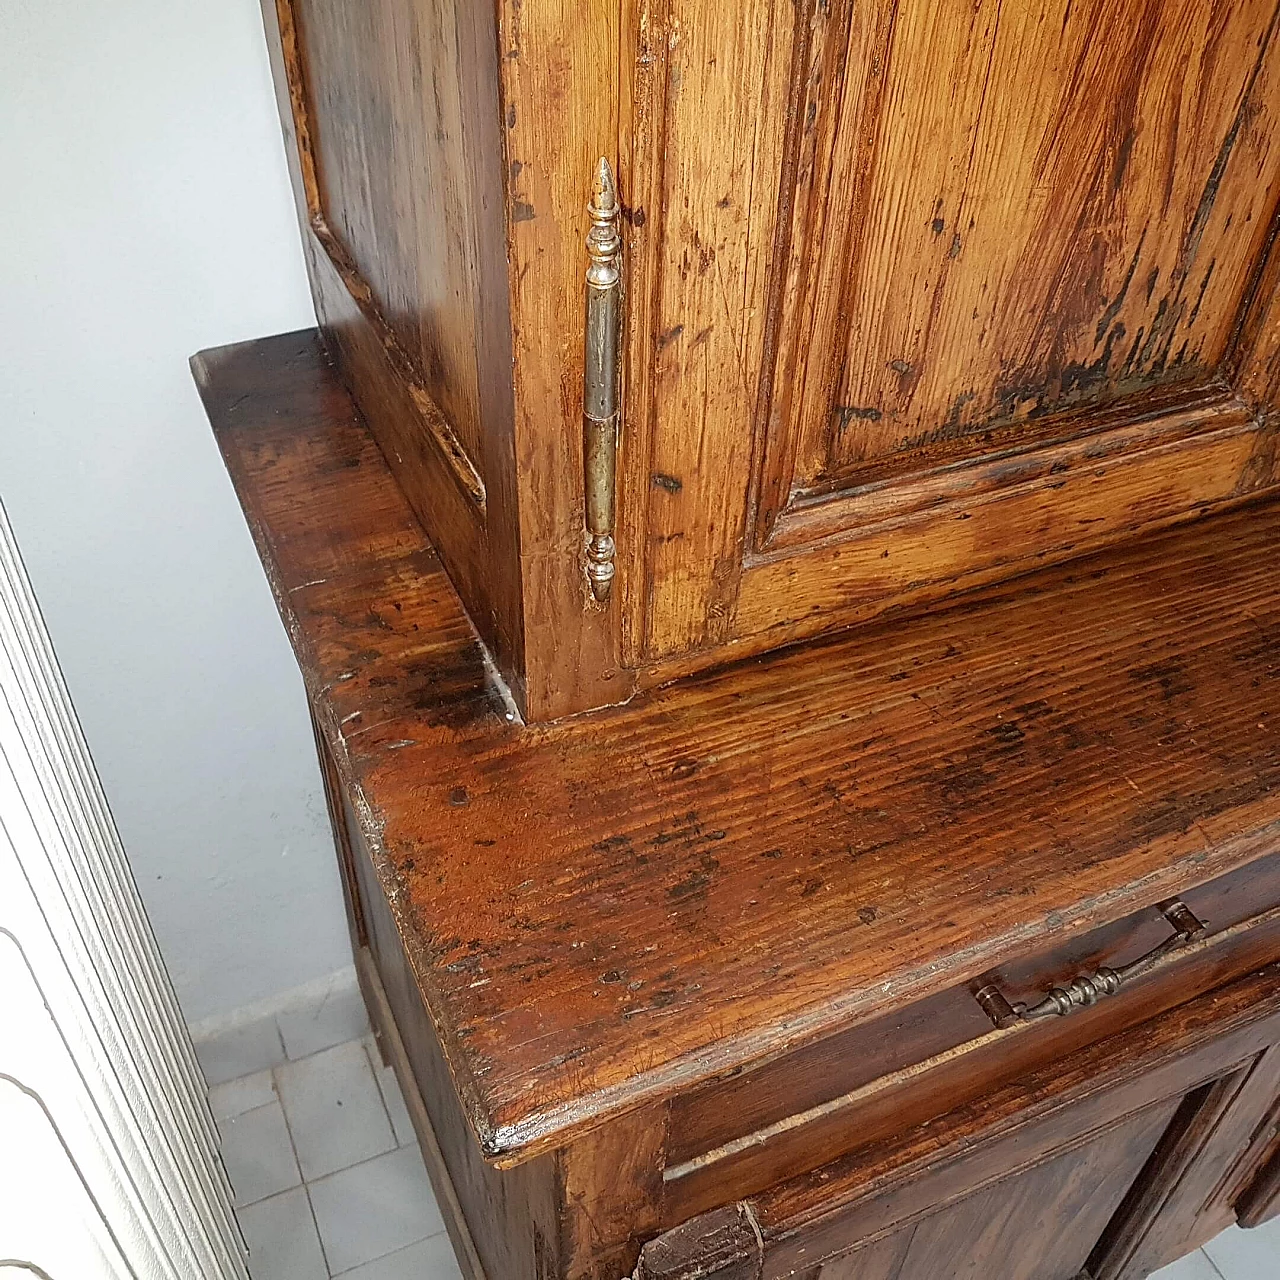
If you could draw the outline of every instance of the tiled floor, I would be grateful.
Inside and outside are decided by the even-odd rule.
[[[460,1280],[460,1274],[420,1156],[409,1118],[392,1072],[383,1066],[371,1037],[342,1043],[283,1065],[213,1087],[210,1097],[223,1139],[223,1155],[235,1194],[237,1211],[249,1247],[252,1280]]]
[[[459,1280],[460,1276],[394,1075],[383,1066],[371,1037],[342,1043],[279,1067],[215,1086],[210,1098],[223,1135],[225,1161],[234,1187],[240,1221],[249,1245],[251,1280]],[[1280,1219],[1266,1227],[1247,1232],[1232,1228],[1200,1250],[1157,1274],[1158,1280],[1280,1280]]]

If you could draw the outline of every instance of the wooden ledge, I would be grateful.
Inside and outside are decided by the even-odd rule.
[[[293,643],[318,718],[352,796],[470,1121],[490,1158],[511,1164],[642,1102],[757,1063],[1203,882],[1280,846],[1280,598],[1276,583],[1280,507],[1255,506],[971,597],[943,612],[869,627],[690,679],[613,710],[534,728],[514,722],[468,619],[313,332],[207,351],[193,361],[202,394]]]

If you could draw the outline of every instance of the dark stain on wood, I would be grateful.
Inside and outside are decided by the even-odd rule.
[[[309,333],[208,353],[197,362],[204,396],[344,786],[362,804],[362,827],[476,1132],[492,1156],[535,1150],[640,1102],[854,1027],[898,1006],[906,989],[923,999],[1042,945],[1049,933],[1093,928],[1244,865],[1280,840],[1280,714],[1274,557],[1280,510],[1262,505],[981,592],[928,616],[881,624],[687,679],[616,709],[528,728],[514,721],[487,671],[468,620],[373,443]]]

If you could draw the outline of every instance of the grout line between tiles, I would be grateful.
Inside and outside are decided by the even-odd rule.
[[[304,1181],[302,1185],[306,1200],[308,1209],[319,1246],[326,1273],[331,1277],[333,1275],[322,1235],[319,1231],[318,1221],[310,1194],[310,1184]]]
[[[327,1275],[332,1275],[331,1269],[324,1243],[323,1237],[319,1231],[318,1222],[310,1194],[310,1184],[303,1173],[296,1141],[292,1131],[292,1125],[277,1078],[277,1072],[288,1063],[282,1063],[271,1070],[272,1087],[279,1103],[293,1156],[299,1172],[300,1186],[303,1191],[308,1210]]]
[[[377,1063],[373,1060],[366,1037],[362,1037],[360,1043],[366,1062],[370,1069],[377,1095],[380,1102],[392,1136],[394,1144],[393,1150],[398,1150],[404,1145],[396,1132],[396,1127],[389,1108],[380,1076]]]
[[[1214,1275],[1216,1275],[1221,1280],[1227,1280],[1227,1278],[1207,1251],[1202,1247],[1198,1252],[1204,1257]]]

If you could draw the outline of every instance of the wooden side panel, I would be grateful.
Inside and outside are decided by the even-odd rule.
[[[434,1145],[447,1174],[448,1186],[436,1188],[443,1205],[453,1199],[461,1212],[466,1229],[453,1231],[462,1258],[473,1252],[483,1270],[479,1280],[548,1280],[559,1275],[558,1196],[555,1160],[551,1155],[509,1171],[499,1172],[485,1161],[458,1098],[455,1085],[418,990],[417,980],[388,904],[387,893],[375,869],[354,812],[346,804],[343,820],[347,842],[352,850],[359,900],[364,910],[371,957],[380,983],[374,1000],[385,998],[416,1087],[430,1118],[431,1132],[423,1150],[430,1168]]]
[[[467,152],[454,0],[380,0],[354,5],[337,0],[291,0],[304,54],[321,216],[348,254],[392,332],[421,372],[425,388],[447,418],[470,459],[482,464],[476,283],[478,250],[470,167],[481,159]]]
[[[394,0],[353,7],[316,0],[261,0],[312,290],[326,344],[517,700],[523,701],[524,663],[512,423],[513,407],[495,21],[483,6],[425,5]]]

